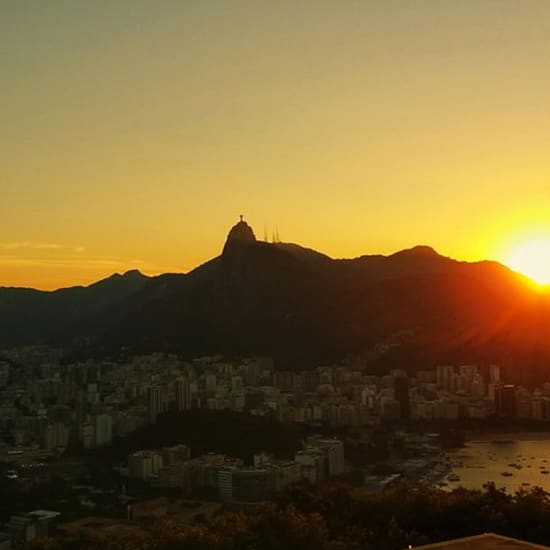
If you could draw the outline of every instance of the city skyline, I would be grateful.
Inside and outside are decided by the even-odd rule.
[[[0,284],[50,289],[95,281],[112,273],[137,268],[151,275],[169,271],[186,271],[219,253],[224,235],[241,211],[261,235],[264,225],[279,227],[281,238],[339,257],[392,252],[420,244],[431,245],[443,255],[463,260],[493,259],[526,270],[517,247],[538,240],[532,255],[548,254],[550,240],[547,145],[550,138],[547,59],[550,55],[550,6],[545,2],[351,2],[344,6],[326,2],[233,3],[227,2],[198,3],[123,1],[113,4],[57,1],[4,3],[0,8],[0,59],[3,71],[0,159],[3,200],[0,206]]]

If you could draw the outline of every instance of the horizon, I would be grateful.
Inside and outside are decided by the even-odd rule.
[[[442,254],[437,250],[427,244],[418,244],[390,252],[386,254],[372,253],[367,252],[358,256],[346,258],[347,257],[334,257],[322,251],[313,249],[293,241],[281,241],[265,240],[257,238],[257,242],[269,244],[290,244],[297,245],[305,249],[320,253],[335,261],[342,260],[354,260],[364,257],[371,257],[380,256],[387,258],[402,252],[411,251],[421,248],[428,249],[440,257],[453,261],[464,262],[473,264],[481,262],[494,262],[508,269],[512,272],[523,277],[530,288],[542,294],[550,293],[550,284],[541,284],[537,283],[521,272],[497,260],[486,259],[469,261],[456,258]],[[114,271],[98,279],[91,280],[80,284],[70,285],[51,288],[40,288],[36,286],[10,286],[0,284],[0,288],[17,288],[50,292],[78,287],[85,288],[102,281],[118,276],[122,277],[130,273],[135,272],[148,278],[151,278],[165,274],[186,275],[192,271],[201,267],[205,262],[201,262],[187,271],[172,271],[153,273],[147,273],[138,266],[122,271]],[[204,261],[206,262],[222,255],[222,251],[217,255]]]
[[[256,236],[256,242],[271,244],[290,244],[297,245],[305,249],[314,251],[322,254],[333,260],[353,260],[368,256],[380,256],[387,258],[399,253],[407,251],[412,251],[420,248],[432,250],[437,256],[455,261],[465,261],[469,263],[481,262],[486,261],[498,263],[518,274],[523,275],[523,274],[496,260],[485,259],[469,261],[451,257],[443,254],[428,244],[418,244],[414,245],[387,253],[374,253],[367,251],[357,256],[351,257],[334,257],[321,250],[317,250],[294,241],[290,240],[265,240]],[[101,281],[117,276],[123,276],[132,272],[136,272],[149,278],[158,276],[163,274],[170,273],[185,275],[203,265],[204,261],[185,271],[180,270],[149,273],[137,266],[121,271],[113,271],[98,279],[91,280],[80,284],[70,285],[51,288],[40,288],[37,286],[13,286],[0,284],[0,288],[20,288],[44,291],[52,291],[61,290],[74,287],[87,287]],[[206,262],[215,258],[222,254],[222,249],[220,248],[219,253],[212,257],[205,260]],[[247,223],[253,229],[255,228],[245,220],[241,214],[241,220]]]
[[[56,0],[46,3],[4,3],[0,8],[0,53],[5,79],[0,95],[4,109],[0,159],[4,196],[0,210],[0,285],[54,288],[83,283],[138,266],[145,272],[186,271],[218,253],[220,236],[232,222],[228,212],[249,211],[259,227],[279,228],[282,236],[337,257],[355,257],[366,251],[385,254],[417,243],[428,243],[446,255],[466,261],[496,260],[518,269],[550,249],[547,142],[550,138],[550,123],[540,114],[548,111],[550,78],[544,67],[550,53],[547,37],[550,6],[544,1],[512,2],[353,2],[345,6],[316,1],[315,8],[287,1],[275,4],[191,3],[120,1],[116,5]],[[527,274],[540,281],[549,280],[550,267],[532,271]],[[525,259],[516,249],[542,238]]]

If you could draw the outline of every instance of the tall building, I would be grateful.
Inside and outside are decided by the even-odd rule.
[[[50,450],[58,448],[67,448],[69,440],[69,429],[62,423],[57,422],[49,425],[46,428],[44,436],[44,444],[46,449]]]
[[[399,403],[400,407],[400,415],[401,419],[410,419],[410,409],[409,386],[409,379],[405,376],[399,376],[394,378],[394,399]]]
[[[187,377],[181,377],[176,380],[175,385],[175,389],[176,407],[178,411],[187,410],[191,408],[191,396],[190,385],[189,381]]]
[[[165,394],[164,390],[162,386],[156,385],[158,386],[152,386],[148,391],[148,403],[149,419],[151,423],[155,423],[158,416],[165,412]]]
[[[309,392],[317,392],[320,381],[319,374],[316,370],[309,370],[302,373],[303,379],[303,383],[304,391]]]
[[[474,397],[481,398],[485,397],[485,385],[483,377],[481,374],[476,374],[473,379],[471,385],[471,392]]]
[[[164,465],[172,465],[172,464],[184,462],[190,459],[191,455],[190,448],[185,445],[181,444],[171,447],[166,447],[161,450]]]
[[[345,472],[344,446],[342,440],[317,437],[310,437],[307,442],[313,447],[317,448],[323,452],[325,459],[325,471],[327,475],[332,476],[341,474]]]
[[[112,436],[113,428],[112,417],[107,414],[98,414],[95,419],[95,440],[96,446],[109,445],[112,441]]]
[[[491,384],[496,384],[500,383],[500,367],[497,365],[490,365],[489,370],[489,376],[490,380],[489,380]]]
[[[461,375],[465,376],[468,382],[471,382],[476,374],[477,374],[477,365],[462,365],[459,367],[459,371]]]
[[[290,391],[294,389],[294,373],[291,371],[276,371],[274,375],[274,381],[273,385],[277,388],[284,391]]]
[[[163,459],[161,454],[154,451],[141,450],[131,454],[128,458],[128,470],[129,476],[142,479],[146,479],[151,476],[158,474],[163,465]]]
[[[325,478],[325,461],[324,456],[321,450],[316,448],[311,447],[301,451],[298,451],[295,456],[295,462],[301,465],[302,471],[302,477],[309,480],[313,484],[322,482]]]
[[[500,416],[509,417],[516,416],[517,410],[517,400],[516,387],[513,385],[507,384],[509,385],[501,385],[496,387],[495,392],[495,404],[497,415]]]
[[[454,367],[450,365],[439,365],[436,369],[437,386],[442,389],[449,392],[454,390],[453,386],[454,378]]]

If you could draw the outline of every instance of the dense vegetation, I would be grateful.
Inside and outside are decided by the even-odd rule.
[[[280,457],[293,458],[296,451],[301,448],[301,443],[308,432],[305,426],[297,424],[284,424],[269,418],[225,410],[192,409],[184,412],[171,412],[160,416],[155,424],[142,427],[123,438],[117,439],[111,447],[100,448],[90,452],[93,463],[110,465],[126,460],[128,454],[140,449],[158,449],[162,447],[183,444],[190,446],[193,456],[214,452],[240,458],[251,464],[254,453],[265,451]]]
[[[392,550],[486,532],[494,532],[542,544],[550,544],[550,495],[539,488],[510,494],[489,483],[483,491],[460,489],[449,492],[429,488],[401,485],[381,493],[358,496],[342,485],[332,485],[313,489],[302,486],[294,487],[274,501],[262,505],[250,512],[226,512],[208,521],[185,525],[163,520],[151,527],[150,534],[144,537],[109,540],[76,538],[39,541],[26,546],[25,550],[61,550],[77,548],[172,550],[234,550],[238,549],[271,550],[335,550],[339,549]]]

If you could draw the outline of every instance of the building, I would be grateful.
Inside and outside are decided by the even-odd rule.
[[[295,456],[295,460],[301,467],[301,478],[307,480],[314,484],[323,482],[325,478],[325,460],[324,455],[320,449],[311,447],[297,452]]]
[[[176,409],[179,411],[187,410],[191,408],[192,401],[191,400],[191,392],[190,385],[189,381],[187,377],[179,377],[175,382],[175,395]]]
[[[96,446],[108,445],[112,443],[113,433],[113,426],[112,417],[107,414],[98,414],[95,419],[95,442]]]
[[[162,448],[161,452],[163,459],[163,464],[166,466],[178,463],[188,461],[191,457],[191,452],[189,447],[185,445],[182,444],[171,447]]]
[[[4,532],[0,532],[0,550],[10,550],[12,547],[12,540],[11,536]]]
[[[401,417],[401,404],[397,400],[392,398],[388,396],[381,397],[379,402],[380,408],[380,416],[382,420],[387,421],[398,421]]]
[[[415,550],[463,550],[467,548],[470,550],[496,550],[500,549],[515,550],[550,550],[550,547],[530,543],[516,539],[490,533],[484,533],[484,534],[425,545],[414,547]],[[410,550],[413,546],[408,546]]]
[[[145,480],[150,477],[158,475],[159,472],[163,465],[162,455],[156,452],[142,450],[136,452],[129,456],[128,461],[128,471],[129,477],[133,477]]]
[[[62,423],[58,422],[48,425],[46,428],[44,436],[44,447],[49,450],[60,449],[65,449],[68,447],[69,439],[69,429]]]
[[[320,450],[323,452],[325,459],[325,471],[326,475],[331,476],[339,475],[345,472],[344,446],[342,440],[316,437],[311,437],[307,440],[311,446]]]
[[[475,374],[472,379],[471,384],[470,390],[472,395],[477,398],[483,398],[485,395],[485,383],[482,374]]]
[[[399,376],[394,378],[394,399],[399,403],[400,407],[400,418],[406,420],[410,419],[410,415],[411,411],[410,409],[409,386],[409,381],[408,377],[404,376]]]
[[[165,400],[165,392],[163,387],[157,385],[149,388],[148,393],[148,405],[149,417],[150,423],[155,423],[158,416],[166,411]]]
[[[218,471],[218,481],[219,495],[222,500],[226,502],[255,502],[267,499],[272,495],[273,489],[272,472],[266,468],[246,468],[228,467],[222,468]]]
[[[453,384],[454,380],[454,367],[450,365],[440,365],[436,367],[436,376],[437,386],[445,391],[450,392],[454,390]]]
[[[514,417],[517,413],[517,397],[516,386],[508,384],[495,387],[495,406],[497,415],[503,417]]]
[[[5,526],[7,533],[13,541],[31,541],[38,537],[44,537],[48,536],[50,527],[53,521],[57,519],[61,514],[59,512],[44,510],[38,510],[24,514],[11,516],[9,521]]]
[[[491,384],[498,384],[501,382],[500,371],[500,367],[496,365],[490,365],[489,370],[489,380]]]

